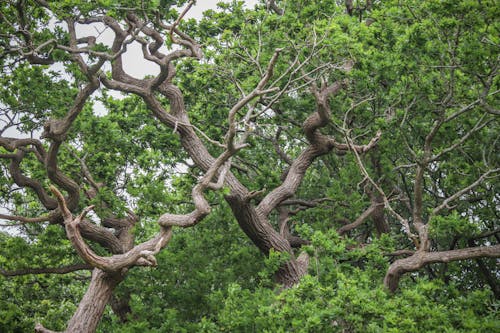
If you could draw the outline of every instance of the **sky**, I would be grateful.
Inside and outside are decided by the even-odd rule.
[[[201,17],[203,12],[208,9],[216,9],[216,4],[220,2],[231,2],[228,0],[198,0],[196,5],[190,10],[189,17],[197,18]],[[245,2],[247,6],[252,7],[260,1],[257,0],[247,0],[243,1]]]

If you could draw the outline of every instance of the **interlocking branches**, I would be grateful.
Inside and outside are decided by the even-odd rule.
[[[114,255],[110,257],[102,257],[97,255],[85,242],[80,232],[80,224],[85,217],[93,208],[93,206],[86,207],[77,217],[73,217],[67,206],[66,201],[64,197],[57,188],[51,185],[51,190],[58,200],[58,204],[63,216],[67,236],[82,259],[89,264],[106,272],[115,273],[123,269],[137,265],[146,266],[156,266],[157,262],[154,256],[167,244],[171,237],[171,229],[165,229],[158,235],[152,239],[136,246],[130,250],[123,254]]]

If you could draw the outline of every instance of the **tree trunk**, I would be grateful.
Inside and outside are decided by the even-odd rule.
[[[96,331],[98,324],[101,319],[106,306],[110,299],[113,291],[118,284],[123,280],[123,276],[118,274],[114,275],[111,275],[97,268],[93,271],[91,281],[86,293],[80,302],[78,308],[69,322],[65,332],[70,333],[91,333]]]
[[[105,308],[109,301],[113,291],[118,284],[123,280],[124,276],[119,274],[111,275],[97,268],[92,271],[92,278],[89,286],[78,307],[73,316],[68,323],[65,333],[91,333],[95,332],[104,312]],[[38,332],[52,332],[37,324],[35,331]]]
[[[272,248],[276,252],[289,253],[290,259],[280,267],[275,276],[276,280],[286,288],[292,287],[298,283],[303,275],[307,274],[308,261],[306,257],[302,256],[296,259],[290,242],[282,235],[275,230],[266,218],[257,213],[254,206],[243,198],[235,196],[227,196],[226,199],[230,206],[241,228],[257,247],[267,256],[268,256]]]
[[[73,316],[68,323],[65,333],[91,333],[95,332],[104,312],[106,306],[110,300],[113,291],[120,282],[124,280],[124,275],[116,273],[112,275],[96,268],[92,271],[92,278],[89,286],[78,307]],[[56,333],[45,328],[40,324],[37,324],[35,328],[35,332],[42,333]]]
[[[124,276],[119,274],[111,275],[97,268],[93,271],[91,281],[86,293],[80,302],[78,308],[69,322],[65,332],[70,333],[91,333],[96,331],[98,324],[116,286],[123,280]]]

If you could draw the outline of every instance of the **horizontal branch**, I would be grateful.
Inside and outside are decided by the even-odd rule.
[[[65,274],[77,271],[84,270],[92,270],[93,268],[91,265],[83,263],[77,264],[67,266],[57,267],[49,267],[31,268],[19,269],[10,271],[0,268],[0,274],[7,277],[27,275],[46,274]]]
[[[496,258],[500,257],[500,245],[496,245],[492,246],[488,246],[467,248],[447,251],[434,252],[418,251],[409,257],[397,260],[391,264],[384,279],[384,285],[393,293],[398,287],[399,281],[402,275],[408,272],[416,271],[429,264],[436,263],[445,263],[462,260],[471,259],[475,259],[483,257]]]
[[[46,215],[46,216],[35,217],[33,218],[20,216],[12,215],[0,214],[0,219],[12,221],[19,222],[18,224],[36,223],[49,221],[50,217],[51,216]],[[10,225],[5,225],[8,226]]]
[[[404,250],[397,250],[393,252],[389,253],[386,253],[383,255],[391,257],[402,256],[410,256],[416,253],[415,252],[414,250],[402,249]]]
[[[297,205],[306,207],[313,208],[324,202],[333,201],[332,199],[328,198],[322,198],[318,199],[311,200],[297,199],[292,199],[286,200],[281,203],[281,205],[291,206],[292,205]]]

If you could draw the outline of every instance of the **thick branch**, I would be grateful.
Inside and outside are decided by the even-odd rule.
[[[285,179],[281,185],[276,188],[267,195],[264,198],[257,207],[257,211],[264,216],[268,216],[271,212],[274,209],[285,200],[292,197],[301,183],[307,170],[316,157],[328,152],[317,148],[314,145],[307,148],[295,159],[290,167]]]
[[[497,258],[500,257],[500,245],[493,245],[495,246],[474,247],[455,250],[436,252],[417,251],[412,256],[402,259],[396,260],[389,268],[384,279],[384,285],[393,293],[398,287],[399,281],[401,276],[406,273],[416,271],[429,264],[436,263],[444,263],[461,260],[471,259],[475,259],[483,257]]]
[[[51,189],[56,197],[63,216],[68,238],[81,258],[94,267],[99,268],[104,271],[112,273],[118,272],[122,269],[137,265],[156,266],[156,259],[153,257],[167,244],[171,237],[171,228],[162,229],[161,233],[152,239],[136,246],[127,252],[123,254],[114,255],[110,257],[102,257],[97,255],[85,242],[79,230],[79,226],[85,216],[93,207],[88,207],[77,217],[74,219],[66,204],[65,199],[62,195],[53,185]]]
[[[57,203],[54,199],[50,197],[41,184],[37,181],[24,175],[21,171],[20,165],[23,158],[24,158],[25,152],[20,149],[15,155],[10,164],[9,169],[11,177],[18,186],[31,188],[35,193],[42,204],[44,206],[48,209],[54,209],[57,207]]]

